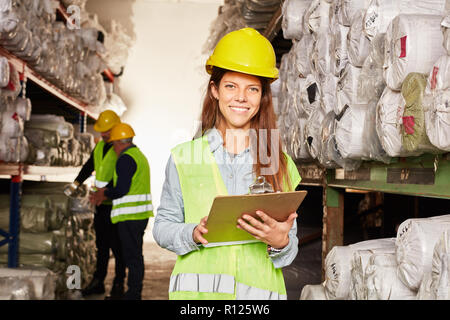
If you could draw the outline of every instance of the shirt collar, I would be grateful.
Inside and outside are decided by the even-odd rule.
[[[219,147],[223,146],[223,139],[221,133],[214,127],[207,132],[207,137],[210,147],[211,152],[214,153]]]
[[[210,147],[211,152],[214,153],[221,147],[223,147],[223,138],[219,130],[218,131],[215,127],[207,131],[207,137]],[[246,148],[241,154],[247,153],[250,152],[250,148]]]

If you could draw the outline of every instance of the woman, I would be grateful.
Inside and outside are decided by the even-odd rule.
[[[160,246],[175,252],[178,256],[171,278],[169,288],[169,299],[287,299],[281,268],[290,264],[296,256],[298,243],[296,221],[297,214],[293,211],[285,222],[277,222],[263,212],[257,212],[261,221],[244,214],[237,222],[237,227],[250,233],[262,242],[223,246],[203,247],[207,242],[203,235],[207,233],[206,222],[214,196],[247,194],[256,177],[262,175],[271,183],[275,191],[292,191],[301,180],[293,160],[282,152],[280,139],[276,127],[276,117],[273,110],[270,82],[278,77],[274,50],[269,41],[252,28],[245,28],[227,34],[220,40],[206,65],[207,71],[211,76],[201,115],[202,124],[201,137],[177,146],[172,150],[166,169],[166,177],[153,231],[154,238]]]

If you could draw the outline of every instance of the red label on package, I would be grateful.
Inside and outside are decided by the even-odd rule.
[[[439,71],[439,67],[434,66],[433,68],[432,77],[430,82],[431,86],[431,90],[434,90],[436,87],[437,79],[436,79],[438,71]]]
[[[407,134],[414,134],[414,127],[415,123],[414,120],[414,116],[405,116],[407,117],[402,117],[404,130]]]
[[[401,44],[401,52],[399,58],[402,58],[406,57],[406,42],[407,36],[403,36],[405,37],[400,38]]]

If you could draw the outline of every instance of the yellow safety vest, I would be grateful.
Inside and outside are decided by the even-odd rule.
[[[170,279],[169,292],[169,298],[186,300],[193,299],[287,299],[283,275],[281,269],[276,269],[267,253],[267,245],[261,242],[215,247],[199,247],[199,249],[178,257]],[[227,195],[227,191],[219,170],[212,153],[206,135],[195,140],[179,145],[172,150],[172,154],[177,170],[183,197],[185,212],[185,223],[199,223],[202,218],[208,215],[214,198],[218,195]],[[299,184],[300,178],[297,168],[290,157],[286,155],[288,162],[288,169],[293,187]],[[286,184],[284,190],[288,191]]]
[[[106,143],[101,139],[96,145],[93,152],[94,158],[95,182],[95,188],[104,188],[112,180],[117,160],[117,155],[112,147],[108,151],[104,156],[103,156]],[[111,199],[108,199],[104,201],[103,200],[102,204],[112,205]]]

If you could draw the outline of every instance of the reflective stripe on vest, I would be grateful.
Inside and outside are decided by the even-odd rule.
[[[136,163],[136,171],[132,178],[130,188],[127,194],[120,198],[114,199],[111,214],[111,219],[112,223],[129,220],[139,220],[146,219],[153,216],[153,210],[152,199],[150,191],[150,168],[147,159],[137,147],[131,147],[123,153],[132,157]],[[118,177],[116,172],[114,172],[113,183],[116,187]]]
[[[237,300],[287,300],[287,295],[281,294],[280,293],[249,286],[242,283],[236,282],[234,277],[230,275],[224,274],[182,274],[178,274],[170,277],[169,292],[176,292],[178,291],[193,292],[216,293],[235,294]]]
[[[95,181],[95,187],[100,188],[104,188],[113,178],[115,168],[117,160],[117,155],[112,147],[108,151],[103,157],[104,152],[105,144],[104,140],[100,140],[97,144],[94,150],[94,159]],[[112,204],[111,200],[108,199],[102,202],[102,204]]]
[[[203,247],[178,257],[171,276],[170,299],[282,299],[286,298],[286,290],[281,269],[276,269],[268,255],[266,245],[260,242],[246,244],[212,247],[207,248]],[[228,195],[227,191],[206,136],[179,145],[172,150],[172,156],[176,166],[180,182],[184,205],[185,223],[198,223],[203,217],[208,215],[212,202],[217,195]],[[288,169],[292,183],[299,183],[298,171],[292,160],[288,156]]]

